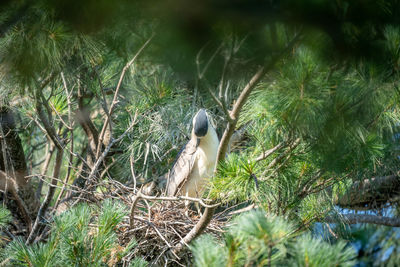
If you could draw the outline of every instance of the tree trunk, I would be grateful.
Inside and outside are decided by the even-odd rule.
[[[18,206],[24,204],[28,212],[31,216],[35,214],[38,208],[38,202],[35,197],[35,193],[27,177],[28,173],[24,152],[20,139],[17,132],[13,114],[11,110],[7,107],[2,106],[0,109],[0,174],[0,190],[10,192],[17,192],[21,199],[25,203],[19,203]]]

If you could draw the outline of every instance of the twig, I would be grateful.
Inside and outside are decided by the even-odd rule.
[[[284,146],[285,143],[284,142],[280,142],[279,144],[272,148],[268,150],[263,152],[262,154],[257,157],[255,161],[258,162],[267,158],[275,152]]]
[[[211,205],[207,204],[204,203],[203,199],[198,198],[194,198],[185,196],[169,197],[164,197],[160,196],[160,197],[144,195],[145,194],[141,194],[141,198],[148,200],[153,200],[172,201],[179,201],[186,200],[199,203],[201,205],[206,208],[214,208],[220,205],[220,203],[215,204]]]
[[[34,224],[26,242],[27,245],[31,244],[39,233],[39,229],[41,225],[41,220],[49,206],[54,194],[55,190],[55,186],[51,186],[49,189],[45,199],[41,205],[40,207]],[[55,165],[53,171],[53,177],[58,178],[60,173],[61,166],[63,153],[63,149],[57,148],[57,152],[56,156]],[[53,179],[51,184],[56,185],[58,180],[54,179]]]
[[[288,149],[283,153],[282,153],[277,157],[272,160],[267,167],[267,169],[270,169],[280,162],[280,161],[295,149],[300,143],[301,139],[299,138],[298,138],[291,144],[290,144]]]
[[[54,152],[54,149],[55,147],[52,143],[47,146],[49,146],[46,152],[46,157],[41,172],[42,175],[46,175],[51,159]],[[42,192],[43,182],[43,180],[40,180],[39,183],[38,187],[36,191],[36,197],[39,201],[40,200]]]
[[[92,181],[98,169],[109,152],[113,145],[114,145],[123,139],[130,131],[135,124],[136,126],[137,115],[138,117],[138,112],[136,111],[133,121],[131,124],[119,138],[112,140],[105,149],[101,155],[97,160],[95,164],[92,168],[90,173],[86,181],[85,180],[85,184],[84,188],[87,186],[88,182],[94,182]],[[80,199],[82,196],[82,194],[80,194]],[[73,205],[74,205],[77,203],[75,202]]]
[[[137,202],[139,201],[141,197],[141,194],[140,189],[139,191],[135,197],[134,198],[132,202],[130,214],[129,220],[130,224],[128,225],[130,225],[130,229],[133,229],[134,225],[134,213],[136,206]]]
[[[66,94],[67,95],[68,113],[68,122],[70,126],[70,129],[69,127],[71,137],[70,138],[69,163],[67,168],[67,172],[63,183],[63,186],[58,196],[53,209],[57,209],[58,206],[66,188],[70,175],[73,158],[74,144],[74,135],[73,128],[74,122],[72,119],[72,103],[71,99],[72,95],[72,88],[70,94],[68,91],[66,80],[64,76],[63,72],[61,72],[61,76]]]
[[[396,227],[400,227],[400,218],[397,218],[381,216],[366,214],[341,214],[342,220],[343,218],[344,223],[351,224],[366,223]],[[336,219],[330,216],[328,216],[323,219],[324,222],[331,223],[337,223],[339,219]]]
[[[130,168],[133,181],[134,184],[133,185],[134,190],[136,190],[137,182],[136,176],[134,170],[134,160],[133,155],[131,155],[130,160]]]
[[[130,61],[126,64],[121,73],[120,78],[115,91],[111,105],[109,109],[109,116],[106,117],[104,124],[99,136],[99,140],[97,149],[96,158],[98,158],[100,154],[100,150],[104,137],[106,129],[109,123],[111,123],[110,118],[111,117],[114,110],[115,106],[117,103],[118,94],[124,78],[126,72],[129,68],[135,61],[144,49],[150,42],[154,36],[154,33],[141,47]]]

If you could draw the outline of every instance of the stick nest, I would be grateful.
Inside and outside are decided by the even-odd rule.
[[[125,222],[120,226],[118,230],[120,242],[122,246],[126,246],[133,238],[137,244],[126,257],[141,257],[152,264],[159,265],[181,265],[190,262],[190,253],[185,253],[186,256],[179,256],[172,253],[172,248],[178,244],[192,229],[200,219],[200,215],[195,211],[189,209],[187,217],[185,213],[186,210],[183,201],[170,202],[166,201],[151,202],[143,199],[138,201],[134,210],[134,219],[132,225],[127,215]],[[213,218],[204,232],[216,235],[221,234],[226,221],[218,220]]]

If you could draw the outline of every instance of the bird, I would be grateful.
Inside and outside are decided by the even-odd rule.
[[[193,118],[192,123],[191,139],[189,141],[178,156],[176,161],[172,168],[167,175],[167,179],[166,192],[167,196],[183,196],[195,198],[199,198],[204,191],[207,183],[209,181],[213,174],[216,163],[219,141],[212,119],[205,109],[200,109]],[[188,202],[186,202],[186,207],[188,206]]]

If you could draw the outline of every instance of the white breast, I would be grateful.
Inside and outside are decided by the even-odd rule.
[[[183,195],[191,197],[200,197],[204,191],[206,185],[210,178],[212,177],[216,162],[216,159],[219,143],[218,137],[213,127],[209,127],[209,129],[205,137],[201,139],[200,143],[196,151],[196,158],[190,178],[185,184],[182,191]]]

